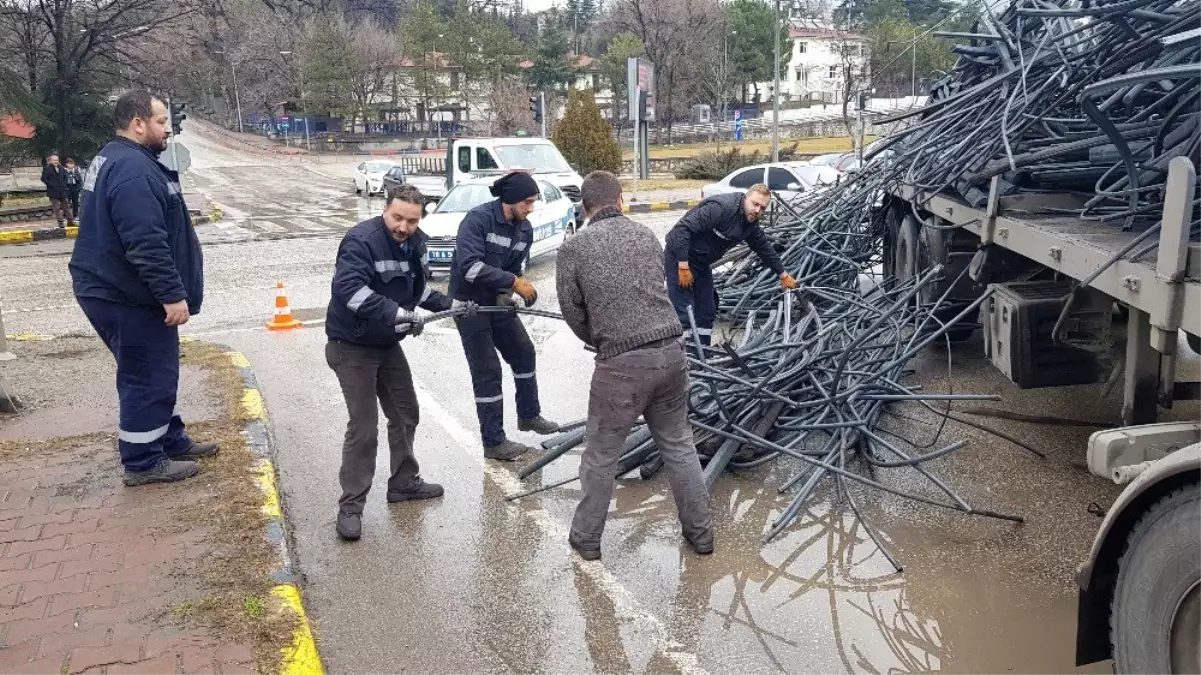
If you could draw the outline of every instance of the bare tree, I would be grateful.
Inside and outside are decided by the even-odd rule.
[[[851,107],[855,105],[861,91],[868,88],[869,73],[867,65],[868,61],[861,52],[863,48],[859,42],[850,40],[845,34],[838,44],[840,62],[838,67],[841,78],[840,86],[842,97],[842,105],[841,109],[843,122],[849,136],[852,140],[854,151],[860,151],[863,146],[864,129],[862,124],[864,112],[860,109],[854,119],[850,113]]]
[[[507,76],[492,84],[484,98],[485,107],[481,110],[483,119],[487,126],[488,134],[495,136],[510,136],[523,129],[530,130],[534,125],[532,114],[529,109],[528,88],[517,77]]]
[[[367,111],[388,88],[389,82],[388,75],[398,64],[403,54],[399,35],[382,28],[374,20],[364,19],[354,26],[352,36],[352,51],[354,59],[351,70],[350,88],[356,104],[357,114],[363,124],[367,123]]]
[[[73,153],[77,132],[85,124],[81,97],[96,90],[98,83],[126,80],[123,70],[140,62],[138,46],[146,35],[167,26],[196,11],[202,0],[111,0],[84,3],[71,0],[0,0],[0,15],[5,16],[3,25],[18,28],[17,44],[22,44],[21,31],[25,33],[23,50],[30,81],[42,94],[43,101],[49,110],[54,132],[54,143],[62,153]],[[39,83],[37,73],[44,69],[45,74]]]
[[[656,71],[657,116],[661,124],[666,124],[667,140],[670,144],[673,117],[679,114],[682,98],[686,110],[687,98],[679,95],[688,85],[686,74],[689,63],[696,63],[698,57],[714,40],[723,23],[722,9],[715,0],[616,0],[614,7],[614,19],[625,29],[639,37],[649,60],[654,63]]]

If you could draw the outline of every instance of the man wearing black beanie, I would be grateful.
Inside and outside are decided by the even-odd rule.
[[[533,241],[533,229],[527,218],[540,196],[536,181],[526,172],[512,172],[497,180],[491,187],[491,194],[498,198],[470,210],[458,229],[449,290],[452,298],[485,306],[513,304],[512,294],[520,296],[528,308],[538,300],[536,290],[521,274]],[[519,430],[546,435],[557,432],[560,426],[542,417],[537,389],[534,346],[516,313],[481,313],[456,319],[472,380],[485,458],[513,461],[532,448],[507,439],[504,431],[500,355],[511,366],[515,383]]]

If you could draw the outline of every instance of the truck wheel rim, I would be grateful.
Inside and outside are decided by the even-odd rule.
[[[1183,595],[1176,609],[1171,626],[1169,652],[1171,672],[1175,674],[1186,673],[1201,673],[1201,644],[1197,637],[1201,632],[1201,580],[1193,584]]]

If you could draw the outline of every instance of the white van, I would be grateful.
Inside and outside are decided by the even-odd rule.
[[[463,138],[453,139],[448,143],[446,163],[448,189],[467,179],[518,170],[532,171],[536,178],[548,182],[557,187],[565,194],[575,207],[575,217],[577,225],[582,225],[583,211],[581,200],[582,177],[572,168],[554,144],[548,140],[536,137],[509,137],[505,138]]]

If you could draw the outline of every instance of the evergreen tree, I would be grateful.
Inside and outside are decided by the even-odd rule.
[[[570,93],[564,116],[556,125],[551,139],[571,165],[584,175],[595,170],[619,172],[621,164],[621,149],[613,135],[611,126],[602,116],[591,91],[573,89]]]

